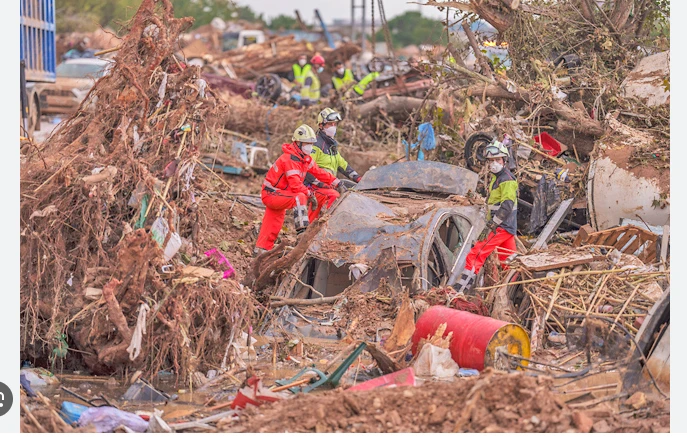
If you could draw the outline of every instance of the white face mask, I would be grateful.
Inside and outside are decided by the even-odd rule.
[[[306,155],[310,155],[312,152],[312,144],[308,143],[302,143],[301,149]]]
[[[324,69],[324,67],[318,67],[317,70],[318,73],[322,73]]]
[[[299,58],[298,63],[300,66],[303,66],[308,62],[304,59],[300,59]]]
[[[335,136],[337,130],[336,126],[330,126],[326,128],[325,127],[324,131],[326,135],[332,138]]]
[[[489,167],[490,172],[494,173],[494,174],[498,173],[502,170],[504,166],[500,163],[495,161],[491,161],[493,162],[490,162]]]
[[[337,69],[337,73],[340,75],[343,75],[345,70],[342,66],[341,68]]]

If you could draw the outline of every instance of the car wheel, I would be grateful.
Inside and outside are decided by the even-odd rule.
[[[262,98],[271,102],[276,102],[281,95],[282,88],[281,87],[281,81],[279,77],[275,74],[267,74],[259,77],[256,83],[255,89],[258,96]]]
[[[493,136],[487,134],[483,132],[478,132],[469,137],[465,145],[464,152],[466,161],[469,169],[478,173],[486,159],[484,156],[484,151],[487,145],[493,140]]]

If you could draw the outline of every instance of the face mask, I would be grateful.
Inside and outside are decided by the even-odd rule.
[[[312,152],[312,144],[306,143],[304,144],[302,144],[301,149],[306,155],[310,155]]]
[[[345,71],[343,67],[338,69],[337,70],[337,74],[342,75],[344,74],[344,70]]]
[[[322,73],[324,69],[324,67],[318,67],[317,70],[318,73]]]
[[[337,126],[331,126],[326,128],[325,127],[324,131],[326,135],[333,138],[335,136],[337,128],[335,127]]]
[[[307,61],[304,59],[300,59],[299,58],[298,63],[300,66],[304,66],[305,65]]]
[[[495,174],[500,172],[503,168],[504,167],[503,164],[500,163],[495,161],[491,161],[493,162],[490,162],[489,167],[490,172],[495,173]]]

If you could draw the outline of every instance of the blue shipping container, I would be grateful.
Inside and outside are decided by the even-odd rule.
[[[55,0],[20,0],[20,13],[21,17],[20,24],[20,60],[25,60],[26,70],[26,80],[37,82],[54,82],[56,78],[55,70],[56,66],[55,31]]]

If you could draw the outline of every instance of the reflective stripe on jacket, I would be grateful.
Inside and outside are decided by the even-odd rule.
[[[332,82],[335,90],[338,91],[343,88],[346,87],[355,82],[354,75],[350,69],[345,69],[344,75],[340,78],[335,74],[332,78]]]
[[[372,72],[367,75],[353,88],[355,92],[359,95],[363,95],[364,92],[368,85],[380,75],[380,73],[378,72]]]
[[[307,64],[302,67],[297,63],[292,65],[292,68],[294,77],[294,81],[302,85],[303,85],[307,74],[312,68],[310,64]]]
[[[301,97],[303,100],[307,100],[311,102],[318,102],[320,98],[320,81],[317,75],[314,71],[310,70],[306,73],[306,77],[302,88],[300,92]]]
[[[287,190],[297,193],[303,193],[310,196],[308,188],[304,186],[303,182],[308,173],[323,182],[332,185],[336,185],[340,182],[336,177],[318,167],[314,160],[308,155],[304,154],[300,148],[294,143],[282,144],[283,154],[279,157],[266,174],[265,180],[263,183],[263,189],[272,190]]]
[[[512,235],[516,235],[517,223],[517,200],[518,184],[515,178],[508,169],[505,168],[496,175],[492,174],[489,189],[490,192],[487,201],[488,210],[487,215],[487,219],[493,219],[496,224]]]

